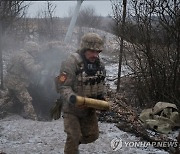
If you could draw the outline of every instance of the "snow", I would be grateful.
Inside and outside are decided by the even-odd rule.
[[[62,118],[58,120],[54,121],[34,121],[27,119],[23,119],[21,116],[13,115],[0,120],[1,125],[0,126],[0,134],[1,138],[0,143],[0,152],[2,151],[8,154],[63,154],[63,152],[66,136],[64,132],[63,122]],[[114,124],[104,123],[99,122],[100,135],[99,139],[92,143],[85,145],[80,145],[79,150],[80,148],[80,153],[85,154],[115,154],[124,153],[128,154],[133,153],[141,154],[152,153],[166,154],[167,152],[153,148],[152,145],[146,148],[126,147],[124,144],[120,150],[114,151],[111,146],[111,141],[116,138],[119,138],[123,140],[123,142],[128,141],[139,141],[139,139],[131,134],[122,131],[117,128]]]

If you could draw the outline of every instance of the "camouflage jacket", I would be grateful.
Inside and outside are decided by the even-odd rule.
[[[69,102],[69,99],[72,94],[83,96],[83,94],[78,92],[75,87],[76,84],[77,86],[77,72],[78,72],[80,68],[80,64],[82,63],[82,58],[78,52],[80,51],[77,51],[77,52],[70,55],[66,61],[62,62],[60,72],[60,76],[59,74],[60,80],[59,78],[57,89],[58,91],[61,95],[63,99],[63,112],[73,113],[75,114],[82,115],[86,115],[91,113],[95,109],[87,108],[79,108],[73,105]],[[101,61],[101,63],[100,63],[105,73],[105,68]]]
[[[21,50],[20,52],[13,57],[7,67],[7,74],[5,78],[5,83],[8,88],[12,88],[12,86],[14,86],[20,83],[22,83],[25,85],[23,86],[28,86],[30,82],[32,82],[33,78],[32,80],[34,74],[38,73],[38,72],[41,68],[41,66],[35,62],[34,58],[27,52],[25,50]]]

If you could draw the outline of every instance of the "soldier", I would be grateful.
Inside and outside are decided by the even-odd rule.
[[[29,93],[27,89],[30,83],[33,82],[34,79],[36,75],[42,67],[40,66],[42,65],[37,64],[36,59],[38,54],[39,48],[39,46],[34,42],[28,42],[25,44],[25,48],[26,49],[22,50],[12,58],[10,63],[7,68],[7,74],[5,78],[5,85],[8,89],[11,96],[14,96],[23,107],[23,112],[22,114],[24,118],[30,118],[36,120],[37,118],[37,116],[33,107],[32,102],[32,98]]]
[[[85,144],[90,143],[98,139],[99,134],[98,123],[95,109],[83,106],[79,107],[75,106],[71,102],[69,98],[73,95],[77,95],[86,97],[91,98],[103,100],[104,98],[104,90],[105,70],[104,66],[101,62],[99,58],[99,54],[103,49],[104,44],[102,38],[98,34],[94,33],[88,33],[82,37],[81,42],[81,48],[77,52],[70,55],[68,59],[61,64],[60,75],[58,76],[57,87],[58,92],[60,93],[63,100],[63,110],[64,126],[64,130],[67,134],[67,137],[64,150],[64,154],[77,154],[78,150],[79,144]]]

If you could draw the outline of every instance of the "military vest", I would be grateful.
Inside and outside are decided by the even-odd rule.
[[[85,65],[82,58],[80,54],[76,53],[74,53],[73,56],[74,56],[76,60],[78,65],[77,65],[78,67],[76,71],[76,81],[73,88],[76,93],[81,96],[89,97],[94,98],[98,98],[98,96],[103,95],[105,86],[105,69],[101,62],[96,72],[91,75],[88,74],[85,68]],[[91,65],[90,66],[91,68]]]

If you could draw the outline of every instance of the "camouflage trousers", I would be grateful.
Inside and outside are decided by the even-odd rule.
[[[32,119],[37,120],[37,116],[35,112],[34,108],[32,104],[32,98],[26,88],[24,91],[19,92],[16,96],[23,105],[24,111],[24,115],[22,115],[26,118],[28,118]]]
[[[99,138],[99,133],[98,122],[97,117],[95,112],[91,113],[93,114],[83,117],[79,117],[72,114],[69,114],[65,113],[63,117],[64,117],[64,130],[67,134],[67,136],[64,150],[64,154],[77,154],[78,152],[79,143],[80,144],[85,144],[90,143],[94,141]]]
[[[12,75],[7,75],[4,81],[5,83],[5,87],[9,90],[10,96],[16,98],[20,104],[21,104],[23,108],[22,115],[25,118],[29,118],[35,120],[37,120],[37,116],[35,112],[34,108],[32,104],[32,98],[29,93],[27,89],[27,88],[29,85],[28,81],[24,81],[23,79],[18,78],[18,76],[16,75],[10,74]]]
[[[24,88],[20,90],[16,89],[17,90],[10,90],[11,93],[15,93],[13,95],[15,96],[22,105],[23,107],[22,116],[25,118],[36,120],[37,120],[37,116],[35,112],[34,108],[32,104],[32,98],[26,88]]]

